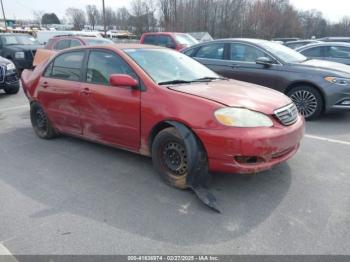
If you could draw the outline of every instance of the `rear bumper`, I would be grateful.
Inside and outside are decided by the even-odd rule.
[[[304,121],[301,117],[296,123],[289,127],[278,125],[271,128],[227,128],[223,130],[206,130],[200,129],[194,130],[204,145],[208,156],[209,164],[209,170],[212,172],[248,174],[267,170],[280,163],[286,161],[294,155],[297,151],[304,133]]]

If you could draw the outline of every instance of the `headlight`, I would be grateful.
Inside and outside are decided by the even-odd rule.
[[[25,53],[23,52],[16,52],[15,54],[15,58],[18,59],[24,59],[25,57]]]
[[[7,71],[14,70],[16,69],[15,65],[12,63],[10,63],[6,65],[6,67]]]
[[[239,127],[269,127],[273,126],[273,122],[268,116],[258,112],[252,111],[248,109],[242,108],[222,108],[215,111],[215,116],[218,121],[222,124],[226,126]]]
[[[350,83],[350,79],[337,77],[325,77],[324,79],[328,82],[333,83],[331,84],[344,85],[349,85]]]

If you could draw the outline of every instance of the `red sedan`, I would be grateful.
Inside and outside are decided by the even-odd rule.
[[[152,157],[155,168],[168,184],[181,188],[188,187],[188,178],[197,170],[204,168],[212,172],[239,173],[253,173],[268,169],[291,158],[297,151],[304,132],[304,120],[298,113],[296,107],[288,97],[276,91],[248,83],[225,79],[194,60],[178,52],[160,47],[134,44],[136,45],[113,45],[80,47],[62,51],[47,61],[37,66],[34,71],[25,70],[22,75],[23,88],[31,104],[31,121],[35,132],[40,138],[49,139],[61,134],[66,134],[128,150],[133,152]]]

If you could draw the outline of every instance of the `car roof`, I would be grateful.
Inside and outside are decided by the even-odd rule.
[[[316,43],[317,42],[322,42],[318,40],[309,39],[305,39],[305,40],[289,41],[284,44],[290,44],[299,43],[308,42],[312,42]]]
[[[161,49],[168,50],[168,48],[163,47],[159,46],[142,44],[134,43],[112,43],[114,44],[100,45],[82,46],[66,49],[63,51],[67,51],[77,49],[92,49],[96,48],[116,50],[115,49],[121,50],[128,49]]]

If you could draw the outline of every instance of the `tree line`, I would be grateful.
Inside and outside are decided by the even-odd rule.
[[[167,31],[190,32],[207,31],[215,38],[236,37],[251,37],[269,39],[277,37],[298,37],[305,38],[331,36],[350,36],[350,17],[344,17],[336,23],[332,23],[326,20],[320,11],[314,10],[302,11],[298,10],[287,0],[132,0],[128,8],[124,6],[114,11],[110,6],[105,9],[105,21],[108,29],[116,28],[131,31],[138,35],[150,31]],[[93,30],[96,25],[103,25],[102,11],[94,5],[87,5],[85,10],[78,8],[68,8],[65,13],[69,21],[73,24],[75,29],[80,30],[88,23]]]

